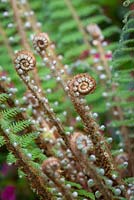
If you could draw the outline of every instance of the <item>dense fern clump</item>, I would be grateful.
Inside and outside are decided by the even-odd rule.
[[[134,31],[134,0],[129,0],[124,1],[123,6],[125,6],[124,25],[122,29],[111,20],[103,6],[103,1],[73,0],[49,0],[41,1],[9,0],[11,1],[1,0],[0,7],[1,12],[0,17],[0,44],[2,48],[0,48],[0,147],[6,148],[9,152],[7,156],[7,164],[18,167],[18,176],[23,179],[26,178],[33,192],[37,194],[40,199],[46,200],[93,200],[97,199],[102,200],[133,200],[134,196],[134,136],[133,132],[134,122],[134,97],[133,93],[134,87],[133,75]]]

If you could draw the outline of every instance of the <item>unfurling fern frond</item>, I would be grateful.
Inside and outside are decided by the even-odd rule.
[[[132,199],[133,191],[132,181],[129,177],[134,175],[133,145],[134,107],[133,102],[134,96],[132,92],[134,87],[132,66],[133,62],[131,59],[133,55],[133,7],[130,7],[128,13],[125,18],[125,25],[121,35],[121,40],[119,46],[116,40],[120,30],[111,20],[107,15],[110,16],[106,8],[102,6],[104,2],[97,0],[50,0],[38,1],[12,0],[8,1],[2,0],[0,6],[2,13],[0,16],[0,43],[2,48],[0,50],[0,58],[1,64],[5,67],[0,67],[0,146],[6,147],[9,152],[7,159],[9,165],[14,164],[19,170],[18,174],[20,178],[25,177],[28,181],[33,191],[43,200],[103,200],[115,200],[120,199],[125,200]],[[13,84],[4,70],[6,69],[13,80]],[[131,0],[126,2],[132,5],[134,0]],[[113,52],[116,49],[114,59],[112,62]],[[32,50],[33,46],[35,50],[33,55]],[[125,182],[123,178],[129,178]],[[7,59],[4,58],[7,53]]]

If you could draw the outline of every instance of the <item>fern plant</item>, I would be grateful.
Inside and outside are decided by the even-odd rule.
[[[45,14],[48,20],[42,28],[46,28],[57,44],[58,53],[63,53],[64,59],[61,63],[61,56],[57,56],[54,43],[51,40],[48,34],[41,31],[40,23],[37,22],[33,11],[31,11],[29,2],[23,1],[11,1],[10,3],[3,1],[0,8],[4,11],[3,16],[7,18],[2,21],[1,31],[3,48],[10,54],[9,60],[3,59],[2,65],[11,65],[6,68],[13,80],[14,86],[3,67],[1,68],[0,79],[0,146],[5,145],[9,152],[8,159],[9,164],[15,163],[19,170],[19,176],[27,178],[32,190],[38,195],[40,199],[74,200],[89,199],[111,200],[115,199],[133,199],[133,177],[134,173],[133,152],[133,136],[132,132],[133,124],[133,103],[130,102],[134,99],[132,93],[129,89],[130,75],[132,76],[132,62],[129,56],[133,54],[133,39],[130,39],[133,29],[132,25],[133,19],[133,1],[125,1],[124,5],[130,4],[130,10],[125,18],[125,23],[121,36],[121,41],[119,47],[115,52],[113,62],[111,50],[115,48],[114,42],[107,45],[106,40],[115,32],[119,30],[115,26],[104,28],[100,26],[105,20],[106,24],[109,20],[102,11],[101,6],[93,1],[90,2],[91,7],[87,7],[89,1],[72,1],[68,0],[62,1],[45,1],[46,8],[48,12]],[[76,64],[76,62],[84,58],[80,53],[87,48],[88,52],[87,60],[81,60],[81,65],[87,64],[87,68],[83,70],[78,69],[75,73],[66,66],[65,62],[71,66]],[[118,134],[119,144],[112,148],[111,144],[112,138],[107,136],[103,136],[105,125],[100,125],[103,121],[107,126],[107,133],[112,132],[114,138]],[[36,2],[30,2],[40,19],[40,5]],[[15,34],[19,37],[18,41],[11,39],[7,42],[8,34]],[[13,13],[6,12],[10,4],[12,7]],[[7,25],[12,28],[12,31],[4,30]],[[13,18],[16,19],[16,24],[9,24]],[[36,59],[31,50],[34,46]],[[55,26],[52,27],[51,20],[55,20]],[[23,81],[17,85],[18,77]],[[98,116],[97,111],[100,115],[100,120],[94,118]],[[125,53],[125,58],[119,57]],[[17,50],[14,57],[14,49],[18,49]],[[16,74],[12,66],[14,66],[17,73]],[[12,46],[10,41],[15,41]],[[111,123],[106,123],[108,118]],[[71,35],[67,30],[71,29]],[[124,149],[119,149],[121,145]],[[36,66],[40,66],[38,70]],[[12,75],[13,70],[15,75]],[[70,42],[72,46],[70,49]],[[95,67],[88,67],[91,65]]]

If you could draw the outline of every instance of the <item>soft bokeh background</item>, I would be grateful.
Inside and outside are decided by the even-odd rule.
[[[0,148],[0,199],[3,200],[25,200],[23,199],[33,200],[38,199],[31,191],[25,179],[20,179],[22,178],[18,176],[18,173],[15,166],[9,166],[6,161],[7,149],[6,151],[5,147],[1,147],[3,148]],[[99,2],[99,4],[101,4],[107,16],[112,19],[113,23],[120,27],[122,27],[122,20],[125,9],[122,5],[122,1],[118,0],[98,0]],[[38,3],[43,5],[44,6],[45,2],[44,4],[43,0],[39,0]],[[90,0],[89,0],[89,4],[90,4]],[[1,5],[1,0],[0,3]],[[32,2],[31,0],[30,3]]]

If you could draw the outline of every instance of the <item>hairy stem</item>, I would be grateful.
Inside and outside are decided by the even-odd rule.
[[[7,37],[5,32],[1,26],[0,24],[0,34],[2,35],[3,39],[3,41],[5,45],[6,46],[10,56],[13,62],[13,54],[14,56],[13,51],[10,45],[9,44]]]
[[[15,0],[10,0],[11,5],[13,10],[14,17],[17,25],[18,32],[20,36],[21,39],[21,43],[24,49],[29,50],[30,50],[30,46],[28,40],[27,41],[26,31],[25,33],[23,26],[24,28],[24,26],[20,17],[20,12],[17,5],[17,1]],[[40,80],[38,76],[37,69],[36,67],[34,70],[34,78],[36,81],[39,86],[40,84]]]

